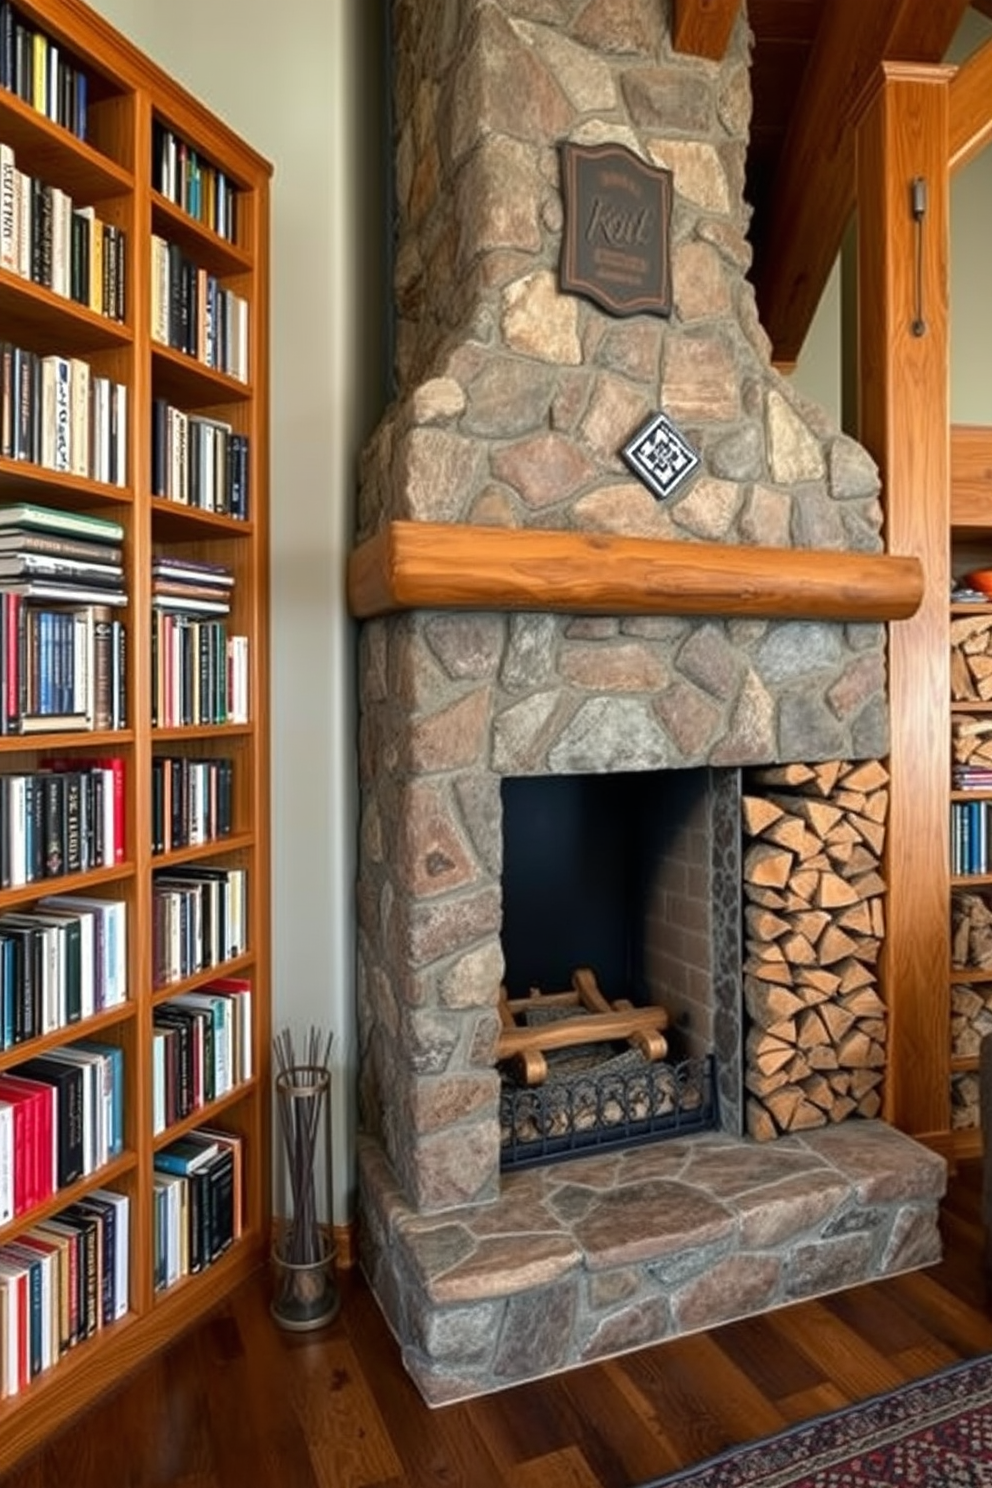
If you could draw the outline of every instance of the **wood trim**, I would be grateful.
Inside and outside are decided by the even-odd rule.
[[[992,94],[992,41],[989,41],[958,68],[950,84],[949,140],[948,164],[952,174],[969,163],[984,147],[992,137],[992,111],[989,106],[989,99]]]
[[[992,526],[992,427],[976,425],[952,425],[950,436],[951,494],[951,526],[958,528],[974,527],[988,531]]]
[[[740,7],[740,0],[674,0],[673,47],[676,52],[692,54],[720,61],[725,54]]]
[[[854,125],[865,90],[884,59],[895,57],[926,64],[939,62],[967,6],[967,0],[948,0],[937,6],[930,0],[832,0],[825,6],[804,78],[804,83],[776,175],[776,187],[770,204],[757,297],[762,323],[771,339],[775,364],[797,360],[855,204]]]
[[[348,595],[352,614],[362,619],[414,608],[555,611],[577,614],[702,614],[759,618],[796,618],[877,621],[906,619],[915,612],[923,593],[923,573],[917,558],[817,550],[726,546],[599,534],[508,529],[397,520],[354,550],[348,565]]]
[[[934,1134],[949,1129],[949,935],[948,788],[950,773],[948,596],[950,584],[949,542],[948,281],[948,70],[886,65],[858,124],[857,153],[860,399],[859,437],[878,463],[883,482],[887,543],[895,549],[920,555],[925,574],[925,593],[911,621],[891,629],[889,638],[890,768],[891,788],[884,875],[889,885],[886,932],[880,963],[881,983],[889,1013],[889,1059],[883,1115],[908,1134]],[[915,337],[912,328],[916,303],[914,222],[908,207],[908,182],[925,176],[929,188],[921,264],[926,333]]]

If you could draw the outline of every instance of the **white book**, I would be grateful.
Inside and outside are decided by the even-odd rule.
[[[30,279],[33,249],[33,217],[31,201],[31,177],[25,172],[18,170],[16,174],[17,178],[18,206],[17,213],[18,235],[18,272],[23,277]]]
[[[168,345],[169,335],[169,264],[168,245],[160,236],[153,234],[151,240],[151,323],[150,327],[152,339],[161,344]]]
[[[53,1322],[56,1314],[53,1302],[57,1282],[55,1278],[56,1256],[15,1240],[3,1244],[2,1254],[16,1263],[21,1263],[31,1268],[38,1264],[40,1283],[40,1305],[42,1324],[40,1332],[40,1372],[50,1369],[58,1356],[58,1343],[54,1333]]]
[[[130,1203],[128,1195],[107,1189],[98,1188],[93,1190],[93,1197],[114,1205],[116,1212],[114,1232],[114,1253],[113,1320],[118,1320],[127,1313],[129,1305],[129,1264],[130,1246],[129,1239]]]
[[[152,1122],[153,1135],[157,1135],[164,1131],[166,1126],[166,1082],[165,1063],[167,1036],[164,1030],[153,1027],[152,1036],[152,1083],[153,1099]]]
[[[17,171],[13,149],[0,141],[0,268],[13,273],[18,273],[18,195],[16,179]]]
[[[0,1100],[0,1225],[4,1224],[14,1217],[13,1189],[14,1179],[14,1108],[9,1102]]]
[[[89,363],[79,358],[72,358],[70,364],[71,400],[72,415],[70,444],[72,473],[84,477],[90,475],[91,371]]]
[[[97,897],[70,894],[46,896],[39,900],[39,907],[46,907],[91,910],[96,918],[97,946],[96,1000],[98,1009],[116,1006],[127,999],[127,958],[126,905],[124,901],[105,900]]]
[[[42,465],[50,469],[69,472],[71,468],[71,425],[70,382],[71,372],[69,359],[54,354],[42,359]]]
[[[128,427],[127,422],[127,385],[123,383],[114,383],[111,392],[111,482],[122,489],[127,486]]]
[[[24,775],[10,774],[3,782],[7,795],[7,823],[10,869],[10,887],[23,886],[27,881],[27,820],[26,805],[27,781]]]
[[[110,382],[108,378],[94,374],[91,379],[91,466],[90,473],[93,479],[110,484]]]
[[[247,723],[249,718],[248,677],[248,637],[235,635],[228,638],[227,645],[228,687],[228,698],[227,707],[228,721],[232,723]]]
[[[3,1337],[0,1343],[3,1355],[3,1397],[9,1398],[18,1394],[21,1387],[19,1355],[19,1344],[22,1327],[27,1326],[27,1317],[22,1321],[22,1279],[28,1268],[0,1259],[0,1286],[5,1302],[2,1312],[4,1322]]]
[[[51,287],[53,292],[67,298],[70,293],[71,271],[71,229],[72,203],[67,193],[58,187],[52,186],[52,221],[51,232],[52,252]]]

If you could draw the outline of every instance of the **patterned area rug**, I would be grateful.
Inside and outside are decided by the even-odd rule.
[[[934,1376],[756,1442],[729,1450],[701,1464],[647,1484],[643,1488],[793,1488],[953,1488],[992,1488],[992,1356],[952,1366]]]

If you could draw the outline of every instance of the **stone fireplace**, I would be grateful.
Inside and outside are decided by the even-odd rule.
[[[666,0],[454,0],[426,7],[398,0],[394,12],[396,397],[364,457],[351,600],[360,617],[361,823],[359,883],[360,1249],[369,1280],[426,1400],[439,1404],[935,1259],[943,1162],[880,1121],[850,1121],[764,1146],[728,1129],[504,1176],[500,1164],[497,994],[504,974],[504,781],[736,771],[751,765],[885,756],[887,732],[884,619],[912,612],[912,602],[872,608],[858,579],[885,571],[877,474],[867,454],[771,369],[751,290],[743,175],[749,113],[748,31],[742,18],[722,64],[673,53]],[[672,316],[614,316],[557,287],[562,218],[559,144],[617,142],[673,173]],[[624,469],[620,447],[661,408],[702,455],[700,478],[664,505]],[[715,1049],[733,1033],[734,1054],[718,1061],[722,1095],[739,1106],[740,985],[732,977],[708,1012]],[[658,983],[670,982],[689,910],[652,948]],[[416,601],[403,586],[405,542],[415,543]],[[685,581],[659,593],[656,566],[674,566]],[[495,551],[507,559],[480,585],[473,581]]]

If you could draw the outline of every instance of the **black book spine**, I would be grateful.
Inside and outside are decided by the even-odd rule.
[[[43,776],[36,774],[31,774],[26,777],[27,817],[29,824],[29,837],[28,882],[36,882],[45,877],[45,847],[46,843],[45,800],[42,784]]]
[[[234,1152],[229,1148],[225,1148],[206,1166],[210,1182],[210,1262],[217,1260],[232,1243],[234,1231]]]
[[[41,776],[45,809],[45,877],[58,877],[64,872],[65,854],[64,850],[63,797],[64,778],[61,773],[51,772]]]
[[[70,874],[80,872],[82,863],[81,846],[81,778],[79,772],[66,772],[64,776],[65,865],[65,871]]]
[[[13,12],[8,0],[3,0],[0,4],[0,86],[10,90],[13,86],[13,64],[14,30]]]

